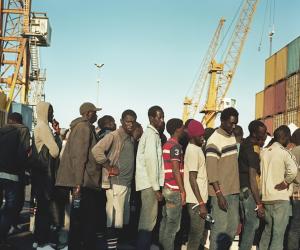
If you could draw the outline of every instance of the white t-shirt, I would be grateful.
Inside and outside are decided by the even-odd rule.
[[[189,172],[192,171],[198,172],[196,180],[200,191],[200,194],[204,202],[206,203],[208,198],[208,185],[207,174],[206,170],[205,157],[201,148],[201,147],[197,146],[193,144],[189,143],[186,149],[184,160],[184,185],[186,193],[186,202],[189,203],[195,203],[197,204],[198,202],[194,194],[189,181]]]

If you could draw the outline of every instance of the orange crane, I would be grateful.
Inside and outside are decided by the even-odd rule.
[[[210,62],[210,67],[208,68],[206,64],[202,70],[211,75],[208,88],[207,95],[204,106],[200,110],[200,112],[205,114],[202,121],[207,127],[214,127],[214,124],[217,113],[222,110],[221,105],[223,99],[225,98],[235,73],[245,42],[247,38],[256,8],[259,0],[244,0],[235,27],[224,55],[224,59],[222,63],[217,63],[214,56]],[[193,91],[194,95],[193,98],[186,97],[184,102],[183,119],[185,121],[190,118],[193,118],[198,111],[199,113],[199,105],[202,93],[198,89],[203,90],[208,78],[199,77],[199,80],[195,86]],[[210,47],[218,43],[219,42],[213,40]]]

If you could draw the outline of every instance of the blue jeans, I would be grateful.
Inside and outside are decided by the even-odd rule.
[[[243,217],[243,229],[241,237],[240,246],[239,250],[251,250],[253,243],[255,235],[255,233],[259,226],[259,219],[257,216],[257,212],[255,211],[256,205],[255,201],[252,194],[249,188],[246,192],[241,192],[240,197],[240,206]]]
[[[162,215],[162,220],[160,225],[159,240],[162,245],[164,250],[174,250],[174,244],[176,233],[179,231],[180,227],[181,217],[182,205],[181,200],[181,196],[179,191],[173,191],[167,188],[163,188],[163,195],[165,199],[165,205],[163,206]]]
[[[224,197],[227,201],[228,207],[227,211],[224,211],[219,208],[218,203],[217,197],[211,197],[212,212],[212,216],[216,222],[211,226],[210,243],[210,250],[225,250],[229,249],[235,236],[239,222],[239,195],[237,194],[225,195]]]
[[[291,210],[290,201],[279,201],[273,204],[264,204],[265,210],[265,220],[266,224],[260,240],[259,249],[282,250],[283,248],[284,236],[287,225],[289,221],[289,217],[291,214]]]
[[[8,232],[11,226],[15,220],[18,214],[19,199],[20,193],[20,183],[18,182],[13,181],[4,179],[0,179],[0,188],[1,192],[4,191],[5,203],[4,208],[1,210],[0,215],[0,240],[1,242],[6,241]]]
[[[199,210],[193,210],[192,207],[197,204],[195,204],[187,203],[187,207],[190,219],[190,229],[188,237],[187,250],[198,250],[201,244],[201,248],[205,245],[204,238],[205,224],[205,220],[201,218],[199,214]]]
[[[158,210],[158,202],[156,197],[155,192],[152,188],[148,188],[141,191],[141,200],[142,204],[140,214],[138,229],[137,245],[136,249],[139,250],[146,250],[150,249],[151,243],[152,234],[152,230],[153,230],[157,220]]]
[[[288,234],[288,250],[299,250],[300,244],[299,245],[300,235],[300,200],[293,200],[292,203],[292,216],[290,220],[290,226]]]

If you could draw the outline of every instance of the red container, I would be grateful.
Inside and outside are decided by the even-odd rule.
[[[269,117],[269,118],[264,119],[264,121],[263,121],[267,128],[267,132],[271,134],[269,135],[273,135],[273,117]]]
[[[274,85],[269,87],[264,90],[264,117],[270,116],[274,115],[275,111],[275,87]]]
[[[286,108],[286,81],[284,80],[275,85],[275,114],[281,113],[285,112]]]

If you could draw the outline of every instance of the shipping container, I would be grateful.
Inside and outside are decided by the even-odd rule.
[[[259,119],[263,117],[264,116],[263,111],[264,113],[264,91],[263,91],[256,93],[255,110],[255,119]]]
[[[275,83],[275,64],[276,54],[274,54],[274,55],[268,58],[265,62],[265,88],[274,83]]]
[[[299,102],[300,94],[299,96],[300,86],[300,77],[299,73],[291,76],[287,79],[286,88],[286,108],[288,111],[291,110],[295,109],[299,107]]]
[[[295,110],[294,110],[287,112],[286,118],[287,120],[287,125],[291,124],[289,123],[294,123],[295,125],[299,127],[299,110],[297,109]]]
[[[276,53],[275,70],[275,82],[276,82],[285,78],[286,78],[287,74],[287,61],[288,51],[288,47],[284,47]]]
[[[288,45],[288,56],[287,73],[289,75],[299,71],[300,67],[300,37],[297,38]]]
[[[0,109],[0,129],[6,122],[7,116],[7,112],[6,114],[5,110]]]
[[[286,111],[286,81],[284,80],[275,85],[275,114],[282,113]]]
[[[269,87],[264,90],[264,117],[270,116],[274,115],[275,111],[275,87],[274,85]]]
[[[267,128],[267,132],[271,135],[273,135],[273,117],[269,117],[263,120],[263,121]]]
[[[284,113],[276,115],[275,114],[274,119],[273,130],[277,129],[278,127],[282,125],[286,125],[286,114]]]
[[[20,103],[13,102],[11,108],[11,112],[16,112],[22,114],[23,120],[23,124],[29,128],[30,130],[32,129],[33,111],[31,107]]]

